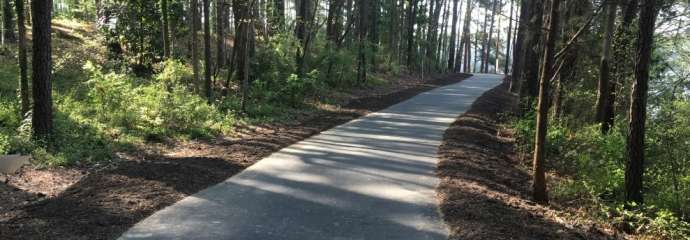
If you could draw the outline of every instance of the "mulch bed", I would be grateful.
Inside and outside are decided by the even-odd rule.
[[[27,168],[17,175],[5,176],[10,184],[0,183],[0,239],[114,239],[136,223],[155,212],[205,188],[223,181],[274,152],[313,135],[371,112],[382,109],[439,86],[458,82],[469,76],[461,74],[451,74],[424,82],[412,79],[404,84],[396,84],[391,88],[362,91],[353,94],[355,99],[343,107],[313,114],[293,123],[246,126],[238,129],[239,137],[220,137],[214,141],[193,141],[173,144],[162,149],[152,148],[122,155],[123,160],[112,166],[94,170],[64,169],[50,169],[44,170]],[[18,184],[27,181],[27,177],[52,179],[60,185],[43,191],[35,188],[46,188],[40,184]],[[79,178],[74,184],[63,184],[59,178],[65,175]]]
[[[500,124],[506,120],[506,113],[511,113],[516,109],[517,97],[506,90],[508,85],[503,84],[480,97],[465,114],[458,118],[454,124],[446,131],[443,144],[439,150],[441,161],[438,166],[437,175],[442,179],[437,192],[441,202],[441,209],[444,219],[451,229],[451,239],[485,239],[489,240],[502,239],[614,239],[617,238],[593,225],[585,226],[571,223],[560,217],[557,208],[539,205],[530,200],[531,178],[526,166],[517,159],[514,149],[514,140],[510,131],[501,128]]]

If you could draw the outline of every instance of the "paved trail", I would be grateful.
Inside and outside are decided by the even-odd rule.
[[[484,92],[500,84],[502,75],[476,75],[460,83],[438,88],[386,109],[347,123],[300,142],[275,153],[226,181],[202,191],[156,213],[130,229],[120,239],[228,239],[251,240],[287,240],[370,239],[374,240],[397,239],[446,239],[448,231],[439,214],[434,189],[438,182],[433,171],[438,160],[436,154],[446,128]]]

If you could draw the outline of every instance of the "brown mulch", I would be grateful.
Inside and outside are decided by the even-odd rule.
[[[442,180],[437,190],[441,203],[441,210],[451,230],[451,239],[616,239],[615,233],[612,234],[593,225],[586,226],[568,221],[562,217],[557,207],[539,205],[530,200],[530,175],[523,163],[515,156],[514,143],[511,132],[501,128],[500,124],[506,120],[506,114],[515,110],[517,101],[516,96],[506,91],[507,87],[503,84],[480,97],[465,114],[458,118],[454,124],[446,131],[443,144],[439,150],[441,161],[438,166],[437,174]]]
[[[6,176],[8,184],[0,182],[0,239],[115,239],[134,224],[155,212],[205,188],[220,182],[237,173],[272,153],[315,134],[374,111],[382,109],[436,87],[461,81],[468,76],[461,74],[451,74],[424,82],[410,78],[386,88],[375,88],[351,93],[349,104],[303,117],[294,123],[268,124],[257,126],[245,126],[238,129],[238,137],[220,137],[214,141],[190,141],[143,149],[135,153],[121,154],[122,160],[114,165],[97,170],[51,169],[43,170],[26,167],[18,174]],[[67,176],[64,180],[57,177]]]

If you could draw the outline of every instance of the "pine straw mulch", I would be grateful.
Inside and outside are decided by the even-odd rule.
[[[547,206],[537,204],[531,200],[531,179],[527,164],[518,160],[514,150],[514,140],[510,131],[501,128],[500,124],[507,120],[507,114],[515,110],[517,101],[516,96],[506,91],[506,83],[480,97],[465,114],[458,118],[454,124],[446,131],[443,144],[438,151],[441,159],[436,173],[442,180],[437,190],[444,219],[451,229],[451,239],[485,239],[489,240],[504,239],[616,239],[621,237],[614,232],[594,224],[571,220],[565,217],[564,210],[557,203]]]

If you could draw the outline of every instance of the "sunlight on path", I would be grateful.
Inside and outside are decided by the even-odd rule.
[[[248,239],[276,240],[367,239],[446,239],[448,232],[439,215],[434,187],[439,183],[434,173],[437,161],[436,153],[444,132],[451,123],[461,114],[484,92],[500,84],[502,75],[476,75],[464,81],[423,93],[407,101],[339,126],[274,153],[241,173],[217,185],[200,192],[156,213],[130,229],[120,239]]]

